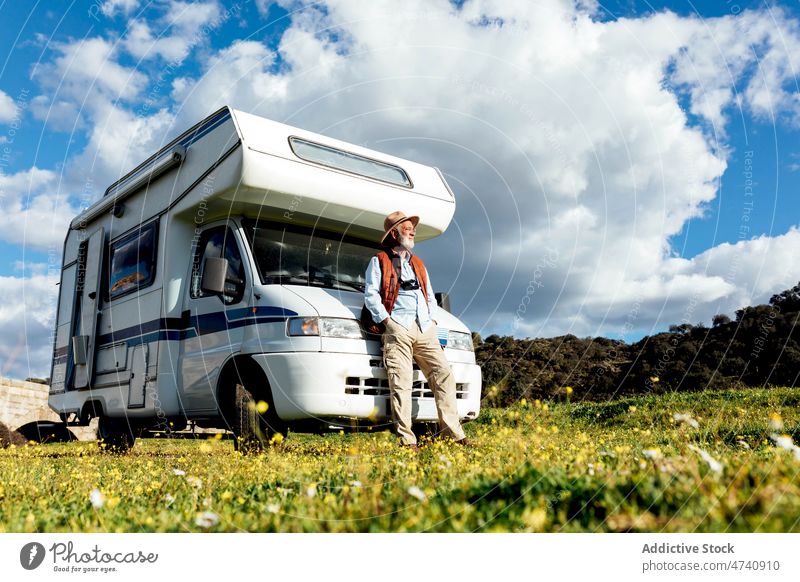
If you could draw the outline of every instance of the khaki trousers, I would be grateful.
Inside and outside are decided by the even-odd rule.
[[[455,379],[438,340],[435,323],[423,333],[416,322],[409,331],[390,318],[382,337],[384,353],[383,358],[389,381],[392,414],[398,436],[404,445],[416,445],[416,438],[412,430],[412,385],[413,375],[412,360],[416,362],[423,373],[433,393],[437,410],[440,435],[459,440],[466,437],[458,419]]]

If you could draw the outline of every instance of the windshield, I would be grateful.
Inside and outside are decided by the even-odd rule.
[[[377,243],[370,243],[338,234],[317,230],[311,231],[278,223],[253,222],[245,223],[248,240],[251,246],[262,284],[287,284],[315,286],[363,292],[365,284],[365,273],[368,262],[378,249]]]

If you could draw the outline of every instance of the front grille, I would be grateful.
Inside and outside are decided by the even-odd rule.
[[[382,396],[388,396],[390,392],[388,381],[386,378],[349,376],[345,378],[344,394],[359,395]],[[428,386],[427,381],[414,381],[412,384],[412,398],[434,398],[433,392]],[[456,383],[456,399],[462,399],[467,397],[467,385],[463,383]],[[381,367],[380,374],[386,374]]]

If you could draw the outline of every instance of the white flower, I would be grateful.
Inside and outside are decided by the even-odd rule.
[[[91,504],[95,509],[99,509],[103,507],[106,500],[105,495],[98,489],[96,488],[91,491],[89,496]]]
[[[593,463],[588,463],[587,466],[587,471],[588,475],[593,476],[595,475],[595,469]]]
[[[417,499],[421,501],[427,501],[427,495],[419,487],[412,485],[407,490],[408,494]]]
[[[654,459],[659,459],[663,456],[662,455],[659,449],[648,449],[643,451],[643,454],[645,458],[656,460]]]
[[[269,513],[275,514],[279,512],[280,510],[280,505],[278,504],[268,504],[266,508]]]
[[[721,463],[715,459],[708,453],[704,450],[699,448],[692,445],[688,445],[690,449],[698,453],[705,462],[709,465],[709,469],[713,472],[718,473],[722,473],[723,467]]]
[[[219,523],[219,516],[213,512],[207,511],[197,516],[195,522],[197,526],[204,528],[209,528],[214,526]]]
[[[200,478],[192,476],[188,476],[187,478],[186,476],[186,481],[191,485],[198,489],[202,488],[202,481]]]
[[[306,494],[309,498],[314,498],[317,494],[316,484],[313,484],[307,487]]]
[[[782,418],[778,413],[774,413],[770,415],[770,419],[769,424],[771,428],[775,430],[779,430],[783,429],[783,423]]]
[[[750,447],[748,443],[742,440],[737,440],[737,444],[743,448],[748,449],[750,449]]]
[[[362,482],[358,480],[355,480],[350,482],[350,485],[355,488],[361,488],[362,486]]]
[[[782,435],[772,434],[771,437],[778,447],[783,449],[788,450],[793,452],[796,460],[800,460],[800,447],[794,444],[791,436],[787,435]]]
[[[793,451],[797,445],[794,445],[792,438],[788,435],[782,435],[772,434],[771,437],[777,446],[783,449]]]
[[[183,476],[186,474],[185,471],[175,468],[172,470],[174,475],[179,476]]]
[[[687,413],[674,413],[673,418],[677,421],[684,422],[693,428],[699,428],[699,423]]]
[[[166,506],[169,507],[173,504],[175,500],[174,496],[168,493],[167,493],[165,497],[166,501]]]

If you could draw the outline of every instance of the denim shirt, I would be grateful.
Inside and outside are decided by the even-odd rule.
[[[419,324],[421,331],[426,331],[432,324],[431,314],[436,303],[429,276],[427,290],[429,300],[426,304],[424,295],[421,289],[411,291],[400,289],[396,302],[391,315],[391,319],[408,330],[415,322]],[[375,322],[379,323],[390,316],[382,302],[380,294],[382,276],[379,258],[376,256],[371,259],[366,271],[365,304]],[[401,260],[401,281],[415,281],[416,277],[410,263],[411,253],[405,253]]]

